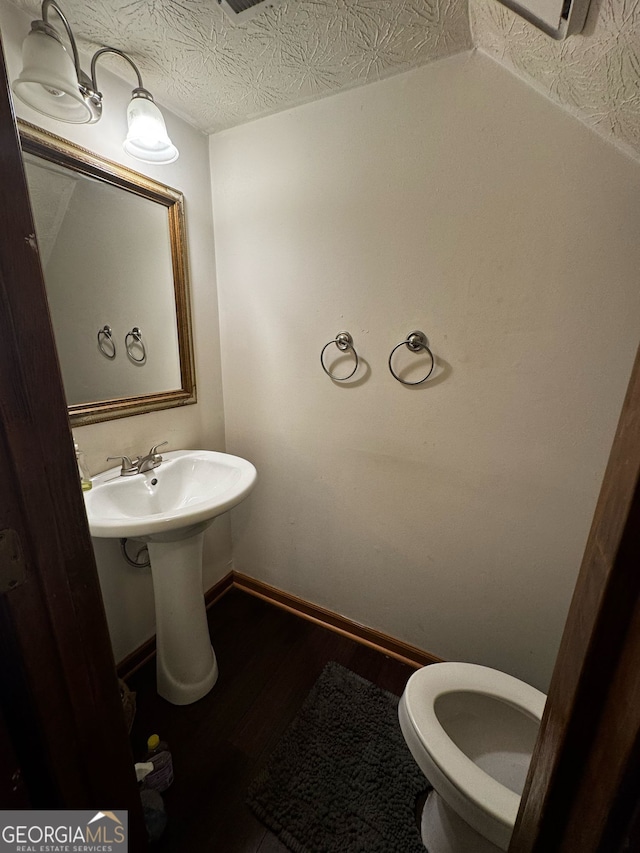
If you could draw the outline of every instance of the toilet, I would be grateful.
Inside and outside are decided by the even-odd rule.
[[[425,803],[421,823],[422,840],[429,853],[494,853],[508,849],[531,757],[546,700],[546,695],[518,679],[497,670],[473,664],[454,662],[432,664],[417,671],[410,677],[399,704],[399,722],[406,742],[415,760],[432,788]]]

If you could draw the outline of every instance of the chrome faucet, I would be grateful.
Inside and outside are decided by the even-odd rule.
[[[143,457],[139,457],[136,461],[137,469],[137,473],[143,473],[151,470],[159,466],[163,460],[163,457],[156,451],[161,447],[168,444],[168,440],[157,445],[153,446],[147,455]]]
[[[116,460],[121,460],[122,464],[121,465],[120,476],[132,476],[138,474],[138,461],[136,460],[132,461],[129,457],[124,455],[120,456],[107,457],[107,461]]]
[[[121,456],[107,457],[107,461],[114,460],[122,460],[120,476],[133,476],[139,473],[144,473],[153,469],[159,466],[164,458],[156,451],[161,447],[169,443],[165,441],[157,445],[153,446],[147,455],[143,457],[138,457],[132,461],[128,456]]]

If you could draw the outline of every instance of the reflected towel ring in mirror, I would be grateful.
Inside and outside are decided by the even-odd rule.
[[[116,347],[111,328],[109,325],[105,325],[103,328],[99,329],[97,335],[98,347],[103,355],[110,360],[116,359]]]
[[[357,370],[359,363],[358,355],[353,345],[353,340],[351,334],[345,331],[337,333],[336,338],[327,343],[321,350],[320,359],[321,365],[324,371],[332,380],[341,382],[349,379],[354,375]],[[324,359],[324,352],[334,343],[343,354],[351,350],[354,354],[355,364],[352,371],[347,375],[343,377],[337,377],[325,366]]]
[[[142,339],[142,333],[139,327],[133,327],[131,331],[125,336],[125,345],[128,357],[133,361],[140,364],[146,362],[146,350],[145,345]],[[141,353],[141,357],[136,357],[133,348],[137,345]]]
[[[388,364],[390,372],[395,379],[402,384],[409,386],[414,386],[424,383],[430,376],[435,366],[435,359],[428,345],[426,335],[420,331],[412,331],[407,335],[406,339],[397,344],[392,350],[390,354]],[[411,352],[417,353],[424,350],[430,358],[431,364],[427,373],[422,379],[412,382],[402,379],[393,369],[392,361],[394,353],[402,346],[406,346]]]

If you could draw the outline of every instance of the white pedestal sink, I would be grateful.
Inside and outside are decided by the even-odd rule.
[[[202,586],[202,551],[204,531],[216,517],[241,502],[253,488],[257,474],[253,465],[242,458],[215,451],[174,451],[163,454],[163,462],[151,471],[126,477],[120,476],[120,468],[115,468],[93,478],[93,488],[84,494],[91,536],[102,538],[136,538],[148,543],[155,598],[157,654],[157,689],[161,696],[176,705],[190,704],[203,697],[214,686],[218,673],[216,658],[210,642]]]

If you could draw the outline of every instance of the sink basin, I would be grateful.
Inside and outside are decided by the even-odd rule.
[[[115,468],[93,478],[93,489],[83,493],[91,534],[99,538],[136,538],[147,542],[153,582],[156,620],[156,668],[158,693],[172,704],[185,705],[197,701],[212,689],[218,677],[217,660],[210,641],[202,583],[202,560],[204,531],[216,518],[242,501],[253,488],[257,475],[255,467],[242,458],[220,452],[183,450],[164,453],[162,463],[151,471],[127,477],[120,476],[120,468]]]
[[[100,538],[135,538],[147,541],[174,541],[193,535],[206,527],[216,517],[241,502],[253,488],[257,475],[255,467],[245,459],[221,452],[180,450],[164,453],[162,465],[148,472],[127,477],[120,476],[120,468],[114,468],[93,478],[93,488],[84,494],[89,525],[92,536]]]

